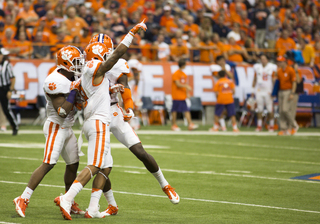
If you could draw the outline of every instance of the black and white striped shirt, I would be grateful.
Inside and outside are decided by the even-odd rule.
[[[5,87],[10,85],[11,84],[11,80],[9,80],[15,77],[15,75],[14,77],[12,66],[9,61],[6,60],[2,65],[0,63],[0,87]]]

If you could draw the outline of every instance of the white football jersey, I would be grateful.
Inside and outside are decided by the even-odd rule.
[[[126,60],[122,59],[119,59],[117,63],[106,73],[105,77],[109,79],[110,83],[110,86],[112,86],[116,84],[118,79],[123,75],[121,74],[128,74],[129,72],[129,66]],[[111,102],[118,102],[118,94],[116,93],[112,94],[111,95]]]
[[[83,91],[81,91],[82,97],[87,101],[87,105],[84,109],[84,116],[85,120],[90,119],[94,119],[102,121],[104,123],[110,123],[111,119],[110,113],[110,103],[109,86],[109,82],[108,77],[104,76],[103,80],[99,84],[95,85],[93,83],[94,77],[100,66],[102,62],[98,60],[92,60],[87,62],[84,68],[81,78],[81,84]]]
[[[46,94],[53,94],[51,95],[60,94],[65,94],[66,99],[70,92],[70,89],[71,81],[63,75],[57,71],[59,69],[57,68],[48,76],[46,78],[43,85],[44,92],[46,93],[45,95],[47,102],[46,108],[47,114],[47,120],[51,121],[58,124],[62,127],[72,127],[74,123],[74,117],[75,111],[74,107],[67,116],[66,118],[63,118],[59,116],[57,112],[53,106],[51,98]]]
[[[273,73],[277,71],[277,67],[275,64],[269,63],[264,67],[263,66],[261,63],[254,65],[254,69],[256,77],[256,91],[263,91],[270,92],[271,94],[273,87]]]

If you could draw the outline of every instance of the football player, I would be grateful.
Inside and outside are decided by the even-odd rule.
[[[257,116],[258,118],[256,131],[262,131],[262,114],[265,106],[268,112],[269,126],[269,131],[272,132],[274,131],[274,122],[273,105],[272,92],[275,79],[274,75],[277,70],[277,66],[274,64],[269,62],[266,55],[261,55],[260,57],[261,63],[254,64],[254,68],[255,74],[252,86],[254,89],[254,93],[251,95],[255,95],[256,100],[257,104],[257,111],[258,109]]]
[[[128,85],[128,79],[129,67],[127,62],[123,59],[119,59],[112,69],[108,71],[111,86],[116,84],[120,84],[124,86],[124,90],[121,94],[125,111],[119,106],[117,94],[111,94],[111,112],[112,116],[110,126],[110,130],[117,139],[124,145],[142,162],[143,162],[148,171],[156,178],[164,192],[168,197],[172,203],[177,204],[180,200],[179,196],[167,181],[164,176],[160,168],[154,158],[146,152],[142,145],[140,140],[128,122],[134,116],[133,111],[133,103],[131,91]],[[113,44],[111,38],[104,34],[96,34],[89,43],[99,42],[105,44],[108,50],[107,55],[99,55],[87,52],[87,60],[96,59],[103,61],[113,52]],[[112,215],[116,215],[119,210],[113,195],[110,178],[108,178],[104,187],[103,192],[109,204],[108,208],[102,213],[106,216]]]
[[[22,195],[13,200],[17,212],[21,217],[25,217],[25,211],[29,203],[31,196],[36,188],[44,177],[56,164],[60,154],[66,163],[66,168],[64,177],[65,185],[65,190],[68,191],[73,181],[75,180],[79,163],[77,140],[73,132],[72,127],[74,123],[74,117],[75,111],[73,108],[74,103],[77,92],[76,90],[70,90],[71,85],[75,75],[79,76],[81,74],[84,63],[83,55],[77,47],[71,46],[66,46],[59,50],[56,56],[57,60],[57,68],[45,79],[43,87],[47,103],[46,108],[47,114],[47,118],[43,128],[44,133],[46,140],[43,163],[33,172],[27,186]],[[73,200],[71,202],[71,212],[77,214],[84,214],[84,213]]]
[[[71,207],[71,203],[74,198],[95,174],[96,176],[93,182],[92,192],[89,207],[85,215],[86,218],[102,218],[106,216],[99,212],[99,200],[101,196],[103,188],[110,172],[113,164],[110,147],[110,124],[111,120],[110,101],[109,89],[109,77],[106,73],[116,64],[118,60],[126,51],[130,45],[135,34],[141,29],[146,30],[146,25],[142,22],[134,26],[111,55],[107,58],[107,50],[103,44],[99,43],[90,44],[85,51],[89,57],[93,54],[101,56],[107,60],[101,61],[94,58],[86,63],[80,82],[75,84],[75,88],[81,91],[81,95],[87,101],[84,111],[85,122],[83,128],[84,133],[88,141],[88,160],[87,165],[79,174],[67,192],[62,196],[56,197],[54,201],[60,208],[63,217],[68,220],[72,220],[70,213]],[[128,116],[131,116],[128,110]]]

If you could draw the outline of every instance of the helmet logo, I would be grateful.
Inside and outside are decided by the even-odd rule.
[[[93,46],[92,47],[92,52],[95,54],[100,55],[102,53],[103,49],[104,48],[100,45],[95,45]]]
[[[61,52],[62,56],[61,56],[63,60],[66,60],[71,61],[72,53],[70,50],[66,50]]]

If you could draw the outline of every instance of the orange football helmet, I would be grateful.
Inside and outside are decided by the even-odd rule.
[[[113,44],[112,40],[108,35],[101,33],[99,34],[95,34],[97,35],[93,36],[89,43],[89,44],[99,42],[99,43],[103,43],[107,47],[108,51],[107,57],[108,56],[113,52]]]
[[[94,42],[96,43],[92,43],[87,46],[84,51],[86,61],[90,61],[90,60],[94,59],[102,61],[106,61],[108,56],[108,51],[107,46],[99,42]]]
[[[80,76],[85,63],[84,57],[82,53],[77,47],[69,45],[62,48],[57,52],[56,57],[56,61],[57,67],[66,70],[70,72],[74,72],[76,76],[77,75]]]

